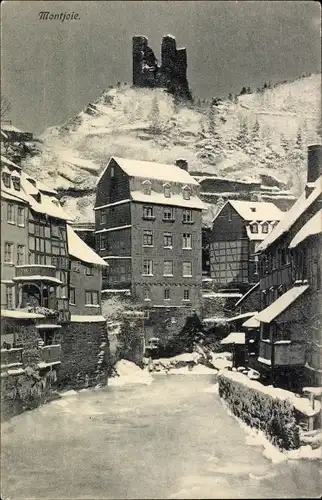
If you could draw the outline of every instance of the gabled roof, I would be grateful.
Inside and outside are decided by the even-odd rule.
[[[65,211],[61,205],[56,197],[52,195],[45,194],[36,187],[29,181],[30,177],[22,173],[21,178],[21,185],[27,196],[28,201],[31,208],[33,210],[36,212],[49,215],[49,216],[68,221],[73,220],[73,217]],[[40,203],[32,196],[37,194],[41,192]]]
[[[299,297],[309,288],[309,285],[301,285],[299,286],[295,286],[279,297],[271,304],[252,318],[250,318],[265,323],[269,323],[275,319],[279,316]]]
[[[117,157],[112,156],[98,179],[97,184],[98,184],[112,161],[114,160],[125,173],[131,177],[146,179],[154,179],[164,181],[175,182],[180,184],[199,185],[199,183],[186,171],[175,165],[163,164],[155,162],[136,160]]]
[[[245,221],[279,221],[283,217],[283,213],[274,203],[266,202],[238,201],[240,200],[229,200],[228,202]]]
[[[109,265],[95,252],[81,239],[69,225],[67,225],[67,230],[68,250],[70,255],[78,260],[91,264],[99,266],[103,266],[105,267]]]
[[[176,194],[172,194],[171,197],[167,197],[162,193],[151,192],[149,196],[140,191],[131,191],[131,200],[148,204],[157,204],[173,206],[177,207],[181,207],[189,209],[193,209],[206,210],[206,205],[202,202],[200,198],[196,196],[192,196],[188,199],[184,199],[182,195]]]
[[[320,176],[312,185],[313,190],[310,195],[306,198],[305,191],[297,201],[285,215],[280,222],[265,239],[258,247],[258,251],[262,251],[266,249],[290,229],[293,225],[299,218],[318,198],[322,192],[322,176]]]
[[[310,236],[316,235],[322,233],[322,209],[320,209],[313,217],[306,222],[306,223],[299,231],[292,240],[289,246],[290,249],[294,248]]]
[[[21,167],[10,160],[3,155],[1,155],[1,163],[5,164],[6,165],[14,168],[15,169],[20,171],[21,169]]]

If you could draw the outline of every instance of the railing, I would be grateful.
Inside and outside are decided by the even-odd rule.
[[[54,266],[38,265],[25,265],[23,266],[16,266],[16,277],[40,276],[55,278],[56,276],[56,269]]]
[[[280,341],[280,343],[274,343],[274,366],[305,365],[305,350],[303,345],[299,344],[293,344],[289,341]],[[259,348],[259,357],[271,361],[272,344],[261,340]]]
[[[40,361],[42,362],[49,363],[60,362],[61,360],[61,345],[59,344],[54,344],[56,345],[51,345],[40,347]]]
[[[17,365],[22,364],[22,348],[14,348],[10,349],[1,349],[1,367],[6,367],[9,365]]]

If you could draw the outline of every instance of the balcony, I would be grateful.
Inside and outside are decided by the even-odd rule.
[[[21,366],[22,364],[22,353],[23,349],[21,348],[14,348],[10,349],[1,349],[1,369],[5,369],[13,367]]]
[[[274,366],[304,366],[305,362],[305,350],[303,344],[292,344],[291,341],[285,341],[281,341],[275,342],[274,347]],[[272,344],[269,342],[261,340],[259,348],[259,355],[260,361],[270,366],[271,362]]]
[[[29,264],[31,265],[26,265],[16,266],[16,280],[19,280],[20,277],[24,279],[21,281],[26,281],[26,278],[31,277],[31,279],[36,276],[38,277],[51,278],[56,279],[56,267],[49,265],[41,265],[37,264],[33,265]]]
[[[60,344],[56,344],[54,345],[49,345],[41,347],[40,348],[40,363],[38,364],[40,368],[45,367],[49,365],[59,364],[61,361],[61,346]]]

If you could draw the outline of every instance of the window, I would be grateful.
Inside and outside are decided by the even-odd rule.
[[[143,191],[145,195],[151,195],[151,182],[148,180],[147,180],[142,183],[143,187]]]
[[[143,206],[143,218],[148,219],[154,218],[153,217],[153,207],[147,206]]]
[[[267,222],[264,222],[262,225],[262,233],[268,233],[269,226]]]
[[[12,175],[12,178],[13,186],[16,191],[20,191],[21,186],[20,181],[20,177],[17,175]]]
[[[143,265],[143,275],[147,275],[152,276],[153,274],[153,261],[151,260],[144,260]]]
[[[17,220],[18,226],[24,227],[25,225],[25,218],[24,213],[25,215],[24,208],[22,207],[18,207],[17,210],[18,210],[17,215]]]
[[[183,223],[191,223],[192,221],[192,211],[187,209],[184,209],[183,212],[183,220],[182,218]]]
[[[281,249],[281,264],[283,267],[286,263],[286,249],[282,248],[284,249]]]
[[[183,296],[183,300],[188,301],[190,301],[190,291],[189,289],[185,289],[184,292]]]
[[[164,260],[163,275],[166,276],[173,276],[173,261],[167,260],[165,262]]]
[[[111,166],[110,173],[111,171],[111,178],[113,178],[115,174],[114,167],[115,166]]]
[[[184,233],[183,236],[183,249],[190,249],[192,248],[191,243],[192,245],[191,234],[187,233]]]
[[[187,186],[186,185],[183,189],[183,197],[185,200],[189,200],[191,195],[191,191],[189,187]]]
[[[5,186],[5,187],[10,188],[11,184],[11,177],[9,173],[5,172],[3,172],[2,175],[3,182]]]
[[[6,286],[6,305],[7,309],[13,309],[13,287],[11,286]]]
[[[51,236],[56,238],[60,238],[61,235],[60,234],[59,226],[53,225],[51,227]],[[43,225],[42,228],[43,230]]]
[[[164,289],[164,300],[170,300],[170,290],[171,289],[168,288]]]
[[[171,208],[164,208],[163,215],[163,220],[171,220],[172,222],[173,218],[173,209]]]
[[[259,265],[258,256],[255,256],[254,261],[254,274],[257,275],[258,275],[259,271]]]
[[[93,274],[92,266],[84,265],[84,274],[88,276],[92,276]]]
[[[73,305],[75,305],[76,301],[76,299],[75,288],[70,288],[70,296],[69,303]]]
[[[96,291],[85,291],[85,304],[88,305],[98,305],[98,292]]]
[[[145,288],[144,291],[144,299],[145,301],[149,301],[151,300],[150,297],[150,292],[148,288]]]
[[[13,223],[14,225],[15,221],[14,206],[14,205],[10,203],[8,203],[7,208],[7,222],[9,223]]]
[[[144,230],[143,235],[143,245],[146,246],[153,246],[153,235],[152,231],[148,230]]]
[[[25,263],[25,246],[23,245],[18,245],[17,248],[17,265],[24,265]]]
[[[100,235],[100,250],[105,250],[107,247],[107,239],[106,235]]]
[[[4,252],[4,262],[7,263],[13,263],[13,243],[5,243]]]
[[[101,210],[100,213],[100,224],[106,224],[107,222],[107,215],[105,210]]]
[[[192,263],[190,262],[183,262],[183,277],[191,277],[192,275]]]
[[[164,247],[167,248],[172,248],[173,242],[173,238],[172,233],[168,232],[165,232],[164,235]]]
[[[258,233],[258,225],[257,223],[253,223],[251,224],[250,225],[250,229],[251,233],[256,234],[254,233]]]
[[[72,260],[71,263],[71,270],[75,272],[79,272],[80,270],[80,261],[76,261]]]
[[[170,198],[171,196],[171,188],[170,184],[164,184],[163,189],[164,187],[164,195],[166,198]]]

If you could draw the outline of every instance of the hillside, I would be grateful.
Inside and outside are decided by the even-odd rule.
[[[237,180],[261,180],[261,174],[272,176],[283,189],[287,188],[296,194],[302,188],[306,166],[306,148],[309,143],[320,141],[317,134],[320,112],[321,75],[313,75],[254,93],[242,95],[237,98],[203,106],[175,104],[172,97],[161,90],[137,89],[126,86],[107,89],[100,98],[63,125],[49,128],[43,133],[37,146],[40,153],[29,157],[23,163],[25,171],[61,191],[62,200],[79,221],[93,221],[93,191],[97,177],[112,155],[172,164],[176,158],[183,157],[189,161],[189,170],[207,172]]]

